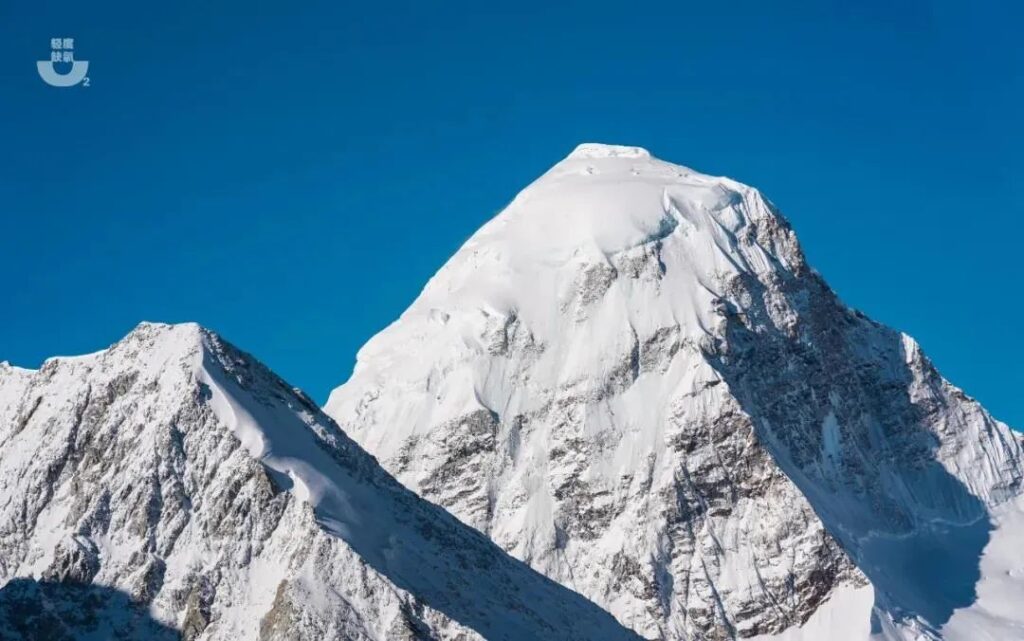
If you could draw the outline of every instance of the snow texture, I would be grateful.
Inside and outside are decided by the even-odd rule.
[[[325,410],[406,486],[449,511],[537,570],[588,597],[644,637],[666,639],[927,639],[1020,638],[1024,612],[1013,612],[1024,577],[1011,552],[1024,535],[1021,507],[1022,439],[938,374],[913,340],[846,307],[807,264],[790,225],[756,189],[655,159],[645,149],[585,143],[522,192],[448,261],[404,315],[361,349],[352,378],[332,393]]]
[[[3,640],[133,638],[392,641],[550,640],[985,641],[1024,639],[1024,510],[1022,438],[941,377],[913,340],[846,307],[807,264],[790,225],[756,189],[655,159],[638,147],[583,144],[534,183],[458,250],[402,317],[362,348],[352,379],[334,391],[324,412],[248,355],[197,325],[142,324],[111,348],[85,356],[52,358],[35,371],[0,362],[0,636]]]
[[[110,349],[86,357],[50,359],[37,372],[0,366],[0,639],[162,638],[117,603],[130,602],[150,616],[159,630],[179,630],[185,640],[255,639],[276,640],[337,638],[355,641],[506,639],[639,639],[598,607],[508,556],[483,536],[402,487],[313,404],[250,357],[198,326],[143,324]],[[36,625],[43,614],[31,606],[41,595],[47,611],[66,628],[50,634]]]

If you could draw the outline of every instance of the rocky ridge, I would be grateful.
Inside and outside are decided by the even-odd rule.
[[[1022,439],[938,374],[913,340],[846,307],[806,261],[790,225],[756,189],[655,159],[640,148],[590,144],[581,146],[520,194],[452,257],[403,316],[361,349],[353,377],[333,393],[325,409],[409,488],[447,509],[544,574],[583,594],[644,636],[665,639],[813,639],[828,620],[832,639],[863,639],[873,632],[894,639],[940,638],[954,612],[975,607],[980,557],[996,531],[995,513],[1021,496]]]
[[[509,639],[637,639],[596,606],[507,556],[480,534],[400,486],[310,401],[248,356],[199,326],[143,324],[110,349],[83,357],[49,359],[37,372],[0,365],[0,638],[9,639],[159,638],[179,632],[185,640],[342,638],[356,641]]]

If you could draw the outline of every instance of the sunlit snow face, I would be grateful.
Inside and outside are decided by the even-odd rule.
[[[489,318],[520,318],[541,341],[559,335],[558,325],[567,318],[576,323],[587,316],[596,329],[602,314],[618,314],[643,302],[644,317],[630,320],[634,323],[678,321],[687,334],[699,334],[714,323],[712,301],[725,275],[766,270],[773,261],[754,239],[756,222],[772,216],[757,191],[725,178],[711,177],[653,158],[643,149],[602,145],[583,145],[520,193],[501,214],[480,229],[428,284],[422,295],[390,332],[423,336],[440,331],[453,338],[447,344],[471,344]],[[655,272],[651,278],[616,278],[616,274],[640,269]],[[609,287],[611,296],[635,303],[594,305]],[[604,326],[621,326],[616,319],[608,319]],[[445,317],[443,330],[436,320]],[[365,350],[374,351],[375,339]]]

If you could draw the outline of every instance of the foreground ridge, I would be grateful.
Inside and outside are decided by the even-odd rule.
[[[252,358],[198,325],[143,324],[110,349],[84,357],[49,359],[37,372],[0,366],[0,639],[72,638],[297,639],[340,638],[371,641],[402,639],[639,639],[601,609],[508,556],[477,532],[402,487],[301,393],[293,389]],[[41,622],[54,628],[53,637],[38,627]]]

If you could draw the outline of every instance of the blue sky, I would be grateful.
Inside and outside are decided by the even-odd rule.
[[[1009,423],[1024,428],[1020,240],[1024,233],[1020,105],[1024,96],[1024,48],[1019,45],[1020,12],[1011,3],[902,2],[562,3],[407,2],[201,3],[5,3],[0,6],[0,249],[5,277],[0,292],[0,358],[34,368],[48,355],[90,352],[117,340],[140,320],[196,320],[220,332],[320,399],[348,377],[358,346],[400,314],[444,260],[521,188],[583,140],[642,145],[662,158],[759,186],[792,221],[812,262],[849,304],[916,337],[947,376]],[[90,86],[59,89],[44,85],[34,68],[57,36],[74,37],[76,58],[90,60]]]

